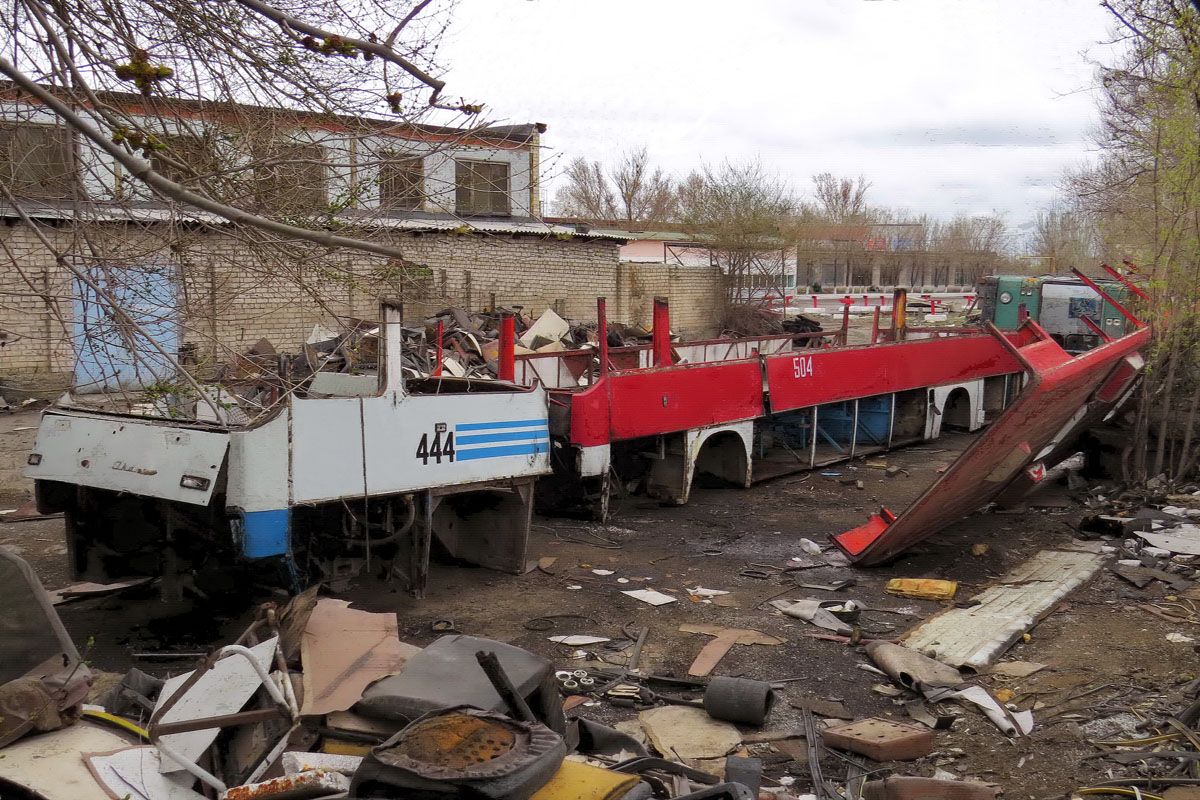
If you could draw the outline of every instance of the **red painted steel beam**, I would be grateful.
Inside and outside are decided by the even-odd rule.
[[[968,334],[944,338],[917,339],[841,348],[793,351],[766,357],[766,373],[772,412],[778,412],[833,402],[964,381],[1020,371],[1022,366],[992,335]]]
[[[1105,332],[1100,326],[1089,317],[1085,315],[1083,315],[1078,318],[1088,327],[1104,342],[1109,342],[1113,341],[1112,337]]]
[[[609,377],[611,404],[609,430],[613,441],[629,439],[754,418],[764,415],[761,365],[758,357],[736,361],[677,366],[660,369],[612,373]],[[577,442],[581,444],[596,444],[602,442]]]
[[[668,299],[664,297],[655,297],[653,302],[652,341],[653,365],[657,367],[668,366],[672,364],[672,350],[670,340],[670,320]]]
[[[1102,268],[1140,298],[1144,300],[1150,300],[1149,296],[1142,290],[1122,275],[1117,270],[1106,264],[1101,264]]]
[[[1106,301],[1111,305],[1129,321],[1139,328],[1145,328],[1146,324],[1144,323],[1108,294],[1098,285],[1076,268],[1072,268],[1073,274],[1095,291]]]
[[[860,528],[834,537],[834,542],[856,562],[867,566],[884,563],[914,544],[934,534],[992,501],[1021,479],[1027,467],[1054,451],[1092,418],[1105,412],[1135,377],[1142,363],[1137,351],[1148,344],[1152,331],[1147,326],[1073,358],[1031,321],[1021,330],[1032,337],[1023,344],[1011,341],[989,323],[987,328],[1023,367],[1030,379],[1018,397],[916,501],[895,519],[882,527],[875,519]]]
[[[512,313],[503,313],[501,319],[498,360],[498,380],[512,382],[515,375],[515,321]]]

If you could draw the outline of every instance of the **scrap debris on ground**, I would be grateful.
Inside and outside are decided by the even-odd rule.
[[[717,491],[688,509],[626,508],[618,526],[592,526],[622,550],[591,548],[586,537],[551,537],[538,569],[511,579],[464,569],[461,584],[401,615],[381,611],[379,582],[339,598],[309,591],[260,606],[246,629],[190,656],[182,649],[110,677],[76,649],[57,617],[90,607],[112,608],[150,589],[143,583],[58,588],[52,599],[21,560],[2,550],[9,612],[26,624],[4,626],[0,778],[56,798],[295,798],[314,797],[677,798],[962,799],[1037,796],[1019,772],[1058,775],[1057,793],[1175,799],[1177,789],[1200,782],[1200,680],[1191,665],[1200,636],[1199,558],[1189,543],[1200,520],[1200,486],[1152,497],[1076,481],[1065,506],[1030,498],[1023,517],[992,513],[964,521],[963,533],[933,541],[886,571],[852,568],[834,547],[774,530],[778,510],[809,515],[822,502],[845,505],[837,477],[806,476],[751,496],[776,502],[747,512]],[[679,545],[648,552],[638,542],[672,513],[690,515]],[[527,596],[535,609],[514,629],[496,603],[496,592]],[[839,469],[863,475],[872,491],[889,491],[904,478],[852,461]],[[889,454],[889,463],[915,473],[936,469],[916,451]],[[1096,620],[1133,619],[1120,638],[1097,636]]]

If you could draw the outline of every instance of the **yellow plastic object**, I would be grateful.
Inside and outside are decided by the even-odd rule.
[[[885,588],[886,593],[913,598],[935,600],[949,600],[953,598],[957,590],[957,582],[945,580],[896,578],[889,581]]]
[[[359,756],[365,756],[370,752],[372,745],[326,737],[323,742],[322,747],[322,752],[329,754]]]
[[[532,796],[531,800],[616,800],[629,792],[639,781],[638,776],[620,773],[587,764],[564,759],[560,768],[551,779]]]
[[[121,729],[132,733],[144,740],[149,741],[148,733],[142,728],[131,721],[119,716],[113,715],[106,712],[89,709],[84,709],[81,715],[103,725],[107,725]]]

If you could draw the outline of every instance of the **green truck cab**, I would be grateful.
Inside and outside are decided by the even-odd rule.
[[[998,275],[981,278],[976,287],[982,320],[991,322],[1001,330],[1017,329],[1026,315],[1037,322],[1068,352],[1077,353],[1092,349],[1102,343],[1101,337],[1082,319],[1087,317],[1111,338],[1118,338],[1125,334],[1127,322],[1124,316],[1098,293],[1077,278],[1058,276],[1039,276]],[[1095,281],[1114,301],[1124,304],[1128,291],[1117,282]]]

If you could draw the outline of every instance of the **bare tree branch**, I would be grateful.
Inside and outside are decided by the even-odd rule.
[[[413,9],[408,18],[394,30],[387,42],[377,42],[335,33],[311,24],[259,0],[236,0],[243,6],[287,29],[293,30],[308,36],[318,37],[327,42],[340,40],[343,46],[369,53],[397,66],[432,90],[429,101],[430,106],[467,113],[478,113],[480,107],[463,104],[456,106],[439,103],[439,97],[445,86],[444,82],[434,77],[394,51],[391,45],[408,20],[424,7],[425,2]]]
[[[369,241],[336,235],[329,232],[306,229],[254,214],[211,199],[192,191],[154,171],[147,162],[134,157],[86,122],[58,98],[17,69],[6,58],[0,57],[0,72],[53,111],[69,125],[111,156],[134,176],[166,198],[187,204],[235,223],[247,225],[290,238],[306,241],[333,249],[346,248],[402,260],[406,257],[398,248]]]

